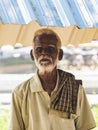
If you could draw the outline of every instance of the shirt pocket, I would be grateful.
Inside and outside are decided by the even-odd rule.
[[[51,122],[53,130],[55,129],[58,130],[66,130],[64,129],[71,130],[75,130],[75,125],[74,120],[75,116],[72,120],[72,118],[69,119],[68,117],[68,113],[63,112],[55,110],[54,111],[53,109],[49,111],[49,115]]]
[[[50,109],[49,114],[52,115],[58,116],[59,118],[66,119],[76,119],[78,116],[77,114],[72,114],[71,112],[70,117],[70,118],[69,117],[69,113],[56,110],[52,109]]]

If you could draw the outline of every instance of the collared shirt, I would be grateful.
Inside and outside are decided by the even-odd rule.
[[[96,126],[95,123],[89,104],[87,100],[86,95],[82,86],[79,87],[78,97],[77,106],[77,110],[76,114],[72,115],[70,120],[67,117],[67,113],[51,109],[50,104],[53,93],[55,92],[58,86],[59,75],[58,78],[57,83],[55,88],[51,95],[51,99],[47,92],[43,90],[40,80],[37,74],[37,72],[35,75],[28,80],[23,83],[17,87],[16,88],[13,92],[12,95],[12,108],[11,113],[12,111],[11,117],[11,121],[9,130],[88,130]]]

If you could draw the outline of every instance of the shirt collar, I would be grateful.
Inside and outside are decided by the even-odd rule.
[[[45,92],[45,91],[42,87],[42,85],[38,75],[37,70],[36,72],[32,77],[30,80],[30,84],[31,92]],[[57,90],[59,78],[59,75],[57,71],[57,81],[55,89],[54,88],[53,92]]]
[[[44,89],[43,89],[39,78],[37,72],[33,75],[33,76],[30,81],[30,84],[31,92],[37,92],[44,91]]]

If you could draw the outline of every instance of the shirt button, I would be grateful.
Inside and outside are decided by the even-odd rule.
[[[48,104],[48,108],[50,108],[50,104]]]

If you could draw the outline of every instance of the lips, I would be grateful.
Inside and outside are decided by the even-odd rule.
[[[49,59],[45,58],[44,58],[40,60],[40,63],[46,65],[50,64],[51,62]]]

